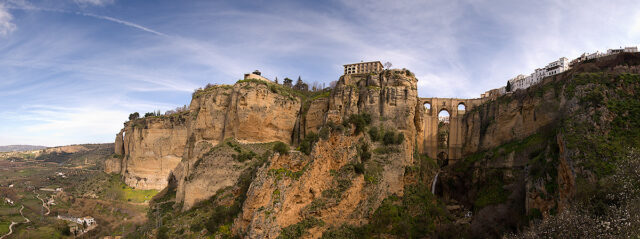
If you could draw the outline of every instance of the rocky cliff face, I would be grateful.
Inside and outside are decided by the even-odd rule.
[[[421,153],[424,108],[417,94],[417,80],[409,70],[387,70],[379,74],[342,76],[332,91],[313,94],[300,92],[272,83],[256,80],[243,80],[232,86],[214,86],[195,92],[188,113],[184,113],[180,121],[157,120],[140,127],[133,122],[128,123],[116,139],[116,153],[123,152],[122,160],[113,159],[107,170],[123,173],[128,184],[139,185],[155,170],[158,182],[169,185],[155,202],[158,208],[170,202],[174,210],[165,214],[167,218],[179,218],[182,223],[165,226],[171,236],[238,235],[250,238],[303,237],[314,238],[335,236],[409,238],[445,235],[452,237],[496,237],[526,225],[535,218],[547,218],[569,206],[581,179],[594,180],[607,173],[609,166],[598,161],[597,156],[616,157],[612,151],[636,139],[614,141],[601,135],[618,132],[618,118],[636,114],[628,104],[636,92],[626,84],[637,80],[622,73],[637,72],[637,67],[620,68],[620,61],[640,64],[637,55],[629,59],[581,65],[568,72],[547,79],[533,87],[487,101],[476,100],[472,109],[460,114],[462,158],[449,165],[441,164]],[[173,168],[159,171],[151,166],[145,169],[144,162],[168,155],[177,157]],[[297,150],[273,152],[276,140],[293,146]],[[598,150],[596,155],[583,147],[594,142],[613,142],[613,146],[591,145]],[[173,140],[176,148],[164,152],[156,149]],[[195,212],[214,213],[209,219],[193,216]],[[158,135],[176,135],[164,140]]]
[[[110,159],[105,162],[105,171],[109,173],[117,173],[121,174],[128,185],[137,189],[155,189],[160,190],[167,186],[167,176],[182,159],[187,137],[187,125],[186,125],[188,114],[181,113],[172,116],[160,117],[149,117],[128,122],[125,127],[116,137],[115,149],[116,157]]]

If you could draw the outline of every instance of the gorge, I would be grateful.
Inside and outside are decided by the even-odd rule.
[[[447,237],[499,237],[527,226],[536,220],[547,219],[568,209],[574,200],[581,200],[582,189],[616,172],[615,163],[625,155],[625,150],[640,143],[640,126],[637,93],[640,87],[640,54],[626,53],[584,62],[561,74],[546,78],[539,84],[500,96],[474,99],[438,98],[418,97],[416,76],[407,69],[389,69],[376,74],[348,74],[341,77],[335,87],[316,92],[304,92],[259,79],[244,79],[232,85],[211,85],[194,93],[188,110],[169,115],[130,119],[115,138],[115,156],[105,162],[105,172],[120,174],[128,185],[135,188],[163,190],[152,201],[150,210],[164,226],[148,225],[140,230],[141,235],[197,236],[208,235],[256,238],[345,238],[383,236],[396,238]],[[444,132],[437,114],[446,110],[450,116]],[[279,141],[296,150],[277,150]]]

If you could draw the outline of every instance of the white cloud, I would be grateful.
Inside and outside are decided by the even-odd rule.
[[[13,18],[13,17],[7,10],[1,2],[0,5],[0,36],[6,36],[17,29],[16,25],[12,22]]]
[[[103,6],[107,5],[112,4],[116,1],[114,0],[74,0],[74,2],[82,6],[90,5],[99,6]]]
[[[10,121],[19,120],[26,123],[17,127],[12,127],[0,128],[4,132],[0,137],[0,145],[17,143],[32,144],[39,144],[49,146],[54,146],[81,143],[102,143],[111,142],[115,134],[119,131],[122,126],[121,124],[114,124],[114,122],[124,122],[129,114],[122,110],[105,109],[100,106],[77,107],[69,108],[53,106],[37,106],[27,108],[15,113],[5,113],[2,119]],[[94,142],[85,142],[90,139]]]

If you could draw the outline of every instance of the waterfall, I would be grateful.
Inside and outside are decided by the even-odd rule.
[[[431,190],[432,194],[436,195],[435,194],[436,185],[438,177],[438,176],[440,172],[438,172],[435,176],[434,180],[433,181]]]

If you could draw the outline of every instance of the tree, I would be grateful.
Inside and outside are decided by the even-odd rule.
[[[134,113],[133,113],[129,115],[129,119],[130,121],[138,119],[140,116],[141,115],[137,112],[136,112]]]
[[[296,83],[292,88],[300,91],[308,91],[308,84],[307,84],[302,81],[300,75]]]
[[[505,88],[506,92],[511,92],[511,88],[512,88],[510,81],[507,81],[507,84]]]
[[[278,79],[279,78],[275,77],[275,83],[278,84],[279,84]]]
[[[383,66],[387,69],[387,70],[391,68],[392,67],[392,63],[390,62],[386,62],[386,64],[385,62]]]
[[[285,77],[285,79],[283,81],[283,85],[290,88],[292,87],[292,80],[287,77]]]

